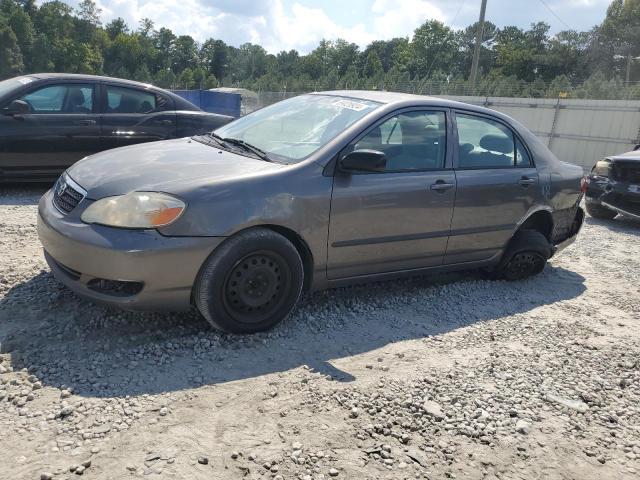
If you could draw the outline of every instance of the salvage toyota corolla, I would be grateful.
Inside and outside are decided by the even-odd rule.
[[[572,242],[581,227],[584,215],[580,207],[582,168],[559,161],[529,130],[507,116],[484,108],[438,99],[397,93],[342,91],[304,95],[266,107],[205,135],[120,148],[90,156],[69,168],[39,203],[38,232],[53,274],[72,290],[91,299],[133,310],[181,310],[194,305],[214,327],[230,332],[247,333],[268,329],[287,316],[303,291],[426,272],[481,268],[497,278],[518,280],[540,272],[554,252]]]

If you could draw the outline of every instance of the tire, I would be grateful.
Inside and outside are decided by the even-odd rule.
[[[617,212],[614,211],[597,203],[586,202],[586,209],[590,216],[597,219],[611,220],[617,216]]]
[[[524,229],[517,232],[508,244],[502,259],[500,263],[493,272],[493,278],[511,281],[521,280],[541,273],[552,253],[552,248],[548,240],[540,231]]]
[[[291,242],[276,232],[262,228],[252,228],[231,237],[212,253],[201,268],[193,288],[194,303],[203,317],[215,328],[226,332],[245,334],[268,330],[287,317],[297,302],[301,292],[304,278],[304,271],[302,261],[298,252]]]

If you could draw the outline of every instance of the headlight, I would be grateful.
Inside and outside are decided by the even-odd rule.
[[[103,198],[93,203],[82,213],[81,218],[84,222],[124,228],[156,228],[171,224],[181,215],[185,208],[185,203],[181,200],[165,193],[149,192],[133,192],[125,195]]]

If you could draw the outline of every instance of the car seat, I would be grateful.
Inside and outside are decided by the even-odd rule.
[[[440,167],[442,149],[444,149],[444,131],[435,125],[429,125],[425,123],[423,118],[405,118],[400,124],[402,136],[402,149],[397,155],[388,158],[387,166],[391,170],[397,170],[410,169],[414,170],[421,169],[437,168]]]
[[[67,98],[67,106],[66,111],[70,113],[91,113],[91,110],[85,107],[84,105],[86,101],[85,96],[81,88],[70,88]]]
[[[507,167],[513,165],[513,161],[514,143],[512,138],[505,135],[489,134],[481,137],[479,145],[484,151],[478,151],[474,150],[464,154],[461,147],[460,156],[460,167]]]

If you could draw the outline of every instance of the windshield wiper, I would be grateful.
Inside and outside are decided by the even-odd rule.
[[[263,160],[271,162],[272,161],[269,157],[266,152],[259,148],[243,140],[238,139],[230,137],[228,138],[223,138],[218,136],[214,134],[210,134],[219,141],[230,144],[240,146],[246,150],[251,152]]]
[[[224,139],[220,136],[212,132],[207,135],[212,138],[220,145],[224,147],[225,145],[225,139]]]

